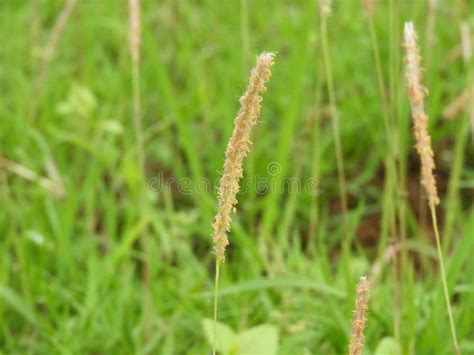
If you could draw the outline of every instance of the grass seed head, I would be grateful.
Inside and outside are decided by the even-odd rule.
[[[130,15],[129,22],[130,20],[129,27],[129,43],[131,52],[132,60],[138,62],[139,60],[140,33],[140,15],[139,0],[129,0],[129,17]]]
[[[434,156],[431,143],[431,138],[428,132],[428,117],[425,112],[424,103],[424,99],[428,92],[426,88],[421,85],[421,74],[419,49],[417,45],[417,36],[412,22],[405,23],[404,31],[406,55],[405,59],[407,88],[410,101],[413,121],[413,130],[416,140],[416,148],[421,160],[421,182],[427,194],[430,205],[438,205],[440,201],[438,195],[435,179],[433,173],[435,169]]]
[[[364,344],[365,339],[364,335],[364,331],[366,324],[366,317],[368,306],[369,299],[370,295],[370,284],[366,276],[362,276],[357,286],[357,296],[355,305],[355,309],[352,322],[352,328],[350,341],[349,348],[349,355],[361,355]]]
[[[330,15],[332,11],[331,2],[331,0],[320,0],[320,7],[321,15],[326,17]]]
[[[231,213],[235,211],[235,206],[238,202],[236,196],[240,188],[239,181],[243,174],[242,166],[242,162],[249,152],[251,144],[250,137],[251,129],[255,125],[260,114],[262,97],[260,96],[265,90],[265,84],[269,79],[271,75],[270,67],[273,65],[274,53],[263,52],[257,59],[256,66],[252,69],[248,85],[244,94],[240,99],[240,109],[234,122],[235,126],[231,137],[229,141],[225,155],[224,170],[220,181],[219,194],[218,211],[213,226],[214,251],[219,262],[225,261],[225,248],[229,243],[226,232],[230,231],[231,223]]]
[[[373,1],[371,0],[362,0],[362,2],[365,12],[368,17],[371,17],[373,13]]]

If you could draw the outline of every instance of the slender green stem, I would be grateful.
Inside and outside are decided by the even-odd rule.
[[[140,63],[138,58],[134,58],[132,54],[131,64],[133,105],[133,118],[137,161],[140,177],[138,181],[138,203],[143,214],[146,204],[145,175],[145,156],[144,151],[143,128],[141,109],[140,80]],[[142,275],[144,284],[144,304],[143,308],[144,322],[144,335],[145,339],[149,339],[151,321],[150,317],[151,313],[151,286],[149,241],[148,234],[145,228],[141,235],[140,242],[144,257],[143,264],[143,271]]]
[[[346,283],[347,293],[351,292],[353,286],[351,280],[350,259],[350,248],[352,240],[351,233],[349,229],[347,191],[344,166],[339,120],[339,114],[336,103],[334,83],[332,74],[331,61],[327,28],[327,14],[322,14],[320,23],[321,27],[321,38],[327,88],[329,99],[333,137],[335,144],[336,162],[338,174],[338,178],[339,194],[343,218],[343,229],[342,248],[343,270]]]
[[[436,213],[434,204],[431,203],[430,205],[433,227],[435,235],[437,250],[438,255],[443,287],[444,294],[450,325],[453,340],[453,344],[455,349],[456,354],[460,355],[460,351],[457,339],[456,331],[451,307],[447,281],[444,264],[443,257],[438,228],[437,221]]]
[[[459,122],[455,138],[454,155],[450,171],[450,179],[448,185],[445,213],[445,219],[444,227],[442,232],[444,241],[443,250],[445,253],[450,249],[455,221],[459,213],[460,205],[459,200],[461,176],[463,166],[465,158],[463,153],[469,138],[469,121],[466,119]]]
[[[314,98],[315,103],[315,107],[312,139],[312,154],[311,177],[315,183],[319,183],[320,179],[321,165],[321,151],[320,147],[321,121],[321,110],[320,110],[322,98],[322,82],[321,77],[319,74],[316,79],[316,86]],[[310,209],[308,232],[309,239],[308,248],[314,257],[315,254],[315,244],[314,242],[319,221],[319,196],[316,195],[311,198]],[[318,72],[320,69],[320,65],[318,65]]]
[[[394,155],[395,167],[397,173],[398,191],[397,197],[398,207],[398,213],[400,241],[401,255],[402,259],[406,260],[406,249],[405,245],[406,237],[406,201],[407,191],[406,193],[405,170],[406,162],[402,153],[402,133],[406,127],[400,125],[403,123],[398,118],[399,81],[399,52],[400,48],[399,41],[399,0],[390,0],[390,43],[392,44],[390,54],[390,102],[391,108],[390,121],[393,125],[392,136],[393,134],[392,145],[392,151]],[[401,264],[406,266],[405,261]]]
[[[393,152],[394,148],[393,140],[395,135],[393,131],[394,129],[391,119],[391,115],[390,110],[387,93],[385,87],[379,49],[378,42],[373,22],[373,18],[371,14],[368,14],[368,22],[372,45],[372,49],[376,70],[376,74],[378,89],[382,100],[383,116],[386,136],[387,138],[387,147],[388,157],[386,161],[385,168],[386,169],[389,183],[388,188],[388,193],[391,199],[396,200],[398,195],[395,189],[398,184],[397,180],[395,156]],[[388,206],[389,210],[390,233],[392,238],[397,237],[396,214],[395,205],[391,202]],[[385,247],[380,250],[384,252]]]
[[[389,150],[392,146],[390,143],[393,138],[389,133],[392,131],[392,124],[390,116],[388,99],[384,81],[379,49],[378,42],[373,22],[373,18],[370,14],[368,20],[369,26],[369,30],[371,38],[374,60],[375,64],[377,81],[379,93],[381,95],[382,101],[383,115],[385,127],[387,134]]]
[[[389,59],[390,107],[390,119],[387,121],[390,129],[390,122],[394,128],[391,132],[391,147],[390,151],[393,155],[393,169],[396,176],[392,177],[398,189],[396,196],[399,226],[398,224],[398,230],[401,254],[401,260],[395,257],[393,265],[393,269],[394,283],[394,288],[393,292],[394,300],[394,334],[399,344],[401,339],[400,318],[401,298],[403,282],[400,281],[404,279],[404,271],[407,266],[406,262],[405,229],[406,231],[405,214],[405,187],[401,146],[400,122],[398,120],[398,107],[397,109],[399,67],[398,62],[399,55],[398,20],[398,0],[390,0],[390,5],[389,21],[390,25],[389,40],[391,44]]]
[[[213,355],[216,355],[217,333],[217,319],[218,303],[218,299],[219,277],[219,262],[216,257],[215,266],[215,272],[214,293],[214,308],[213,329]]]
[[[347,189],[346,185],[344,167],[339,120],[339,115],[336,104],[334,84],[333,80],[327,31],[327,16],[323,14],[320,21],[321,29],[321,37],[324,63],[331,115],[333,133],[335,144],[337,169],[338,171],[338,178],[340,193],[340,200],[343,213],[344,223],[347,232],[348,227],[347,214]]]
[[[133,101],[133,118],[134,122],[135,134],[136,149],[141,178],[144,179],[144,155],[143,132],[143,127],[141,115],[141,101],[140,94],[139,65],[139,61],[132,60],[132,79]]]

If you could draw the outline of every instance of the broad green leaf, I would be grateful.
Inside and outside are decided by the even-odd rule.
[[[278,346],[278,329],[274,326],[265,324],[254,327],[242,332],[237,335],[237,355],[273,355],[277,354]]]
[[[399,345],[394,338],[390,337],[384,337],[378,344],[374,354],[377,355],[397,355],[401,353],[401,349],[400,349]]]
[[[218,322],[216,324],[216,340],[217,338],[216,347],[217,350],[223,353],[228,353],[236,341],[236,335],[234,331],[228,326],[222,323]],[[202,323],[207,341],[213,346],[214,344],[214,320],[206,318],[202,320]]]

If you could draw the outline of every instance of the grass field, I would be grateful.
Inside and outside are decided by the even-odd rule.
[[[324,26],[317,1],[251,0],[141,1],[141,38],[139,66],[133,67],[129,47],[129,8],[127,0],[2,0],[0,6],[0,354],[211,354],[212,348],[203,326],[213,316],[214,262],[211,224],[217,209],[217,188],[227,144],[255,56],[264,51],[277,52],[263,101],[261,119],[253,131],[251,152],[244,162],[244,179],[219,280],[219,321],[239,333],[264,323],[278,332],[278,354],[347,354],[357,283],[362,274],[369,276],[372,286],[363,354],[454,354],[430,213],[420,182],[420,166],[411,129],[410,105],[404,79],[403,22],[412,20],[418,32],[424,71],[423,84],[430,90],[425,103],[437,169],[436,176],[441,202],[437,211],[453,315],[462,354],[474,354],[474,134],[468,120],[474,116],[473,99],[447,111],[474,83],[474,59],[469,60],[469,41],[474,52],[474,0],[375,0],[371,25],[361,0],[336,0]],[[334,130],[334,113],[338,113],[348,211],[342,205]],[[143,151],[137,142],[134,95],[140,93]],[[251,340],[248,349],[259,349],[264,337]],[[69,17],[64,11],[66,1],[71,5]],[[252,353],[238,348],[233,354]]]

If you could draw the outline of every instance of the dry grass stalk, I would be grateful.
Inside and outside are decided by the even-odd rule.
[[[435,167],[433,157],[433,152],[431,146],[431,139],[428,133],[428,117],[425,112],[424,107],[424,98],[428,92],[421,84],[421,75],[419,49],[416,42],[417,36],[412,22],[406,22],[404,30],[405,44],[407,55],[405,59],[406,67],[406,74],[408,93],[411,103],[411,107],[414,124],[414,134],[417,142],[416,147],[421,160],[421,183],[424,187],[428,197],[436,243],[444,295],[452,336],[454,349],[456,354],[460,354],[451,306],[440,240],[436,215],[436,206],[440,201],[437,193],[436,184],[433,174]]]
[[[453,65],[453,63],[463,56],[463,45],[464,44],[460,43],[456,45],[444,55],[443,59],[439,67],[443,69]],[[474,35],[470,35],[471,42],[474,41]]]
[[[362,0],[362,3],[367,16],[370,17],[372,16],[373,12],[373,1],[371,0]]]
[[[383,268],[389,263],[394,261],[401,249],[400,243],[395,243],[387,246],[387,247],[383,253],[373,264],[370,274],[370,278],[374,284],[383,272]]]
[[[131,59],[132,88],[133,100],[133,116],[135,135],[136,151],[141,180],[140,185],[139,198],[138,202],[141,207],[145,206],[146,202],[146,191],[144,190],[145,182],[145,160],[143,134],[143,127],[141,109],[140,81],[140,11],[139,0],[129,0],[129,46]],[[150,253],[149,236],[146,227],[139,238],[144,255],[142,274],[144,284],[143,321],[143,332],[145,340],[149,339],[151,332],[151,326],[152,322],[151,315],[152,302],[151,285],[151,274],[150,269],[151,257]]]
[[[225,249],[229,242],[227,237],[227,233],[230,229],[231,225],[231,213],[236,211],[234,206],[238,203],[236,196],[239,190],[239,181],[242,176],[242,161],[249,151],[251,143],[250,139],[251,128],[256,124],[260,113],[262,97],[260,96],[265,90],[265,83],[270,79],[274,55],[273,53],[264,52],[257,59],[256,67],[252,70],[246,91],[240,99],[241,106],[235,121],[235,127],[228,144],[225,156],[224,170],[220,182],[218,211],[213,226],[214,251],[218,262],[224,261],[225,257]]]
[[[65,189],[59,176],[55,177],[51,179],[40,176],[33,171],[29,169],[24,166],[17,163],[9,160],[0,156],[0,170],[4,169],[9,171],[29,181],[36,183],[41,187],[46,190],[52,193],[58,197],[65,197]]]
[[[48,38],[44,53],[44,61],[49,63],[53,56],[55,52],[60,38],[64,30],[66,24],[71,14],[78,2],[78,0],[68,0],[60,12]]]
[[[143,130],[143,125],[141,115],[141,104],[139,83],[140,47],[140,13],[139,0],[129,0],[129,41],[130,53],[132,60],[132,78],[133,100],[133,107],[134,113],[133,115],[135,132],[135,136],[137,148],[137,155],[143,179],[144,177],[144,169],[145,161],[144,163]]]
[[[452,101],[449,105],[445,107],[442,114],[446,119],[450,120],[454,119],[459,116],[463,109],[466,108],[468,104],[474,100],[474,86],[466,89]]]
[[[405,41],[404,45],[406,48],[407,55],[405,59],[406,67],[406,76],[408,93],[411,104],[413,123],[413,129],[416,140],[416,148],[421,160],[421,182],[426,192],[430,204],[438,205],[440,201],[438,195],[435,179],[433,175],[435,168],[431,143],[431,138],[428,133],[428,117],[425,112],[424,103],[424,99],[428,92],[426,88],[421,85],[421,74],[419,49],[416,42],[417,36],[411,22],[407,22],[404,29]]]
[[[474,40],[472,39],[470,31],[470,27],[468,22],[462,22],[460,26],[461,37],[463,57],[466,68],[468,68],[468,80],[470,88],[470,90],[468,90],[467,101],[466,105],[471,127],[471,138],[474,143],[474,70],[472,69],[473,45]]]
[[[370,295],[370,284],[366,276],[362,276],[357,286],[357,296],[355,304],[355,309],[352,322],[352,328],[350,341],[349,348],[349,355],[361,355],[364,344],[365,339],[364,336],[364,331],[366,324],[366,317],[368,306],[369,299]]]
[[[470,34],[470,30],[469,23],[467,22],[462,22],[460,26],[461,38],[461,44],[462,48],[463,58],[466,63],[469,63],[472,58],[472,51],[473,53],[472,44],[472,39]]]
[[[38,102],[47,76],[50,63],[54,56],[60,39],[64,31],[65,26],[70,16],[77,4],[79,0],[68,0],[63,7],[55,22],[47,40],[47,42],[43,52],[38,74],[35,81],[33,90],[34,94],[29,109],[29,113],[28,118],[33,121],[36,117]]]
[[[138,0],[129,0],[129,12],[130,16],[129,31],[129,41],[130,49],[132,60],[138,62],[140,57],[139,55],[140,39],[140,13],[139,4]]]

